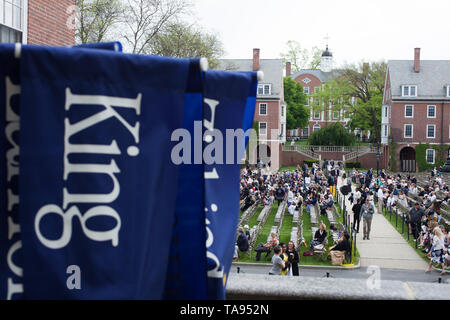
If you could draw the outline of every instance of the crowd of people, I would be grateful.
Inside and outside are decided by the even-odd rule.
[[[450,238],[448,227],[444,224],[442,207],[449,205],[449,189],[442,177],[442,173],[435,168],[429,176],[419,185],[417,176],[408,174],[404,176],[400,174],[394,175],[387,175],[384,170],[379,171],[375,176],[371,170],[366,172],[350,171],[348,180],[359,185],[349,198],[353,204],[352,210],[354,218],[354,227],[359,233],[359,222],[365,210],[363,203],[373,212],[375,208],[375,200],[377,203],[378,214],[383,210],[401,210],[405,212],[405,221],[408,226],[408,232],[421,244],[417,245],[426,253],[430,260],[427,272],[431,271],[432,264],[437,263],[442,269],[441,273],[445,274],[445,268],[450,266],[449,246]],[[364,239],[369,239],[371,219],[364,219]]]
[[[255,203],[259,203],[265,206],[270,205],[277,201],[279,206],[285,199],[287,203],[287,213],[293,216],[295,211],[300,210],[301,206],[305,206],[307,212],[310,212],[312,207],[318,204],[321,214],[325,215],[327,210],[332,208],[338,179],[342,179],[342,163],[326,160],[321,168],[316,162],[309,167],[305,164],[297,166],[297,170],[271,173],[266,166],[252,169],[248,167],[241,169],[240,192],[243,204],[242,211],[244,211]],[[288,275],[298,275],[299,250],[294,242],[284,243],[279,243],[276,233],[272,233],[267,242],[260,242],[255,246],[256,256],[256,261],[260,261],[262,253],[266,253],[266,257],[273,252],[272,263],[279,265],[270,273]],[[335,252],[349,250],[348,236],[343,234],[338,243],[344,241],[344,245],[331,246],[330,255],[333,259]],[[325,232],[325,236],[316,237],[310,242],[310,255],[316,246],[322,244],[326,236],[325,224],[320,224],[318,232],[321,233]],[[234,257],[236,262],[239,258],[239,254],[246,252],[237,243]],[[307,245],[302,238],[300,244]],[[246,242],[251,242],[249,235]],[[280,270],[282,260],[284,265]],[[247,244],[243,248],[247,248]]]
[[[296,170],[272,173],[266,165],[253,169],[248,167],[241,170],[240,192],[243,203],[243,211],[255,203],[271,206],[276,200],[279,204],[286,199],[288,208],[287,213],[291,215],[303,205],[309,213],[312,206],[319,205],[320,214],[326,214],[326,210],[333,206],[338,178],[347,186],[356,185],[352,192],[348,194],[352,207],[347,209],[353,213],[353,229],[359,233],[361,219],[363,222],[363,240],[370,240],[371,225],[374,214],[397,208],[407,212],[405,219],[409,232],[418,242],[420,247],[430,260],[427,272],[431,270],[432,264],[435,263],[442,268],[442,274],[450,265],[449,247],[450,237],[447,226],[443,222],[443,206],[450,205],[450,189],[442,177],[442,173],[435,168],[427,178],[419,183],[418,178],[414,175],[389,175],[383,170],[376,172],[372,169],[362,172],[354,169],[347,172],[342,168],[342,164],[326,160],[321,168],[314,162],[310,168],[305,164],[297,166]],[[257,261],[261,260],[261,255],[273,253],[271,274],[298,275],[299,250],[293,242],[279,243],[275,232],[267,243],[258,243],[255,248]],[[240,230],[234,258],[238,259],[239,253],[250,250],[250,235],[247,224],[245,229]],[[331,258],[338,252],[347,252],[351,246],[348,233],[342,233],[339,241],[328,248]],[[312,254],[315,247],[322,244],[328,235],[324,225],[320,224],[309,245],[309,254]]]

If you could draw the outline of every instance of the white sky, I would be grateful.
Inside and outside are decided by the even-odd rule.
[[[313,45],[324,49],[326,44],[325,35],[329,35],[329,47],[333,54],[335,67],[348,63],[397,59],[413,59],[414,47],[421,47],[421,59],[438,60],[450,60],[450,0],[276,0],[194,0],[197,22],[207,31],[217,33],[223,42],[226,52],[225,58],[252,58],[252,48],[261,48],[261,59],[279,58],[279,54],[284,51],[287,40],[296,40],[305,48],[310,49]]]

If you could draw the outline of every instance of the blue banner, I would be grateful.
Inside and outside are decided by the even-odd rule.
[[[204,86],[204,125],[206,130],[205,135],[204,157],[205,165],[205,194],[206,228],[207,232],[206,245],[208,263],[207,272],[208,281],[207,290],[207,299],[225,299],[225,290],[227,278],[231,265],[235,246],[238,220],[239,216],[239,178],[240,164],[245,152],[245,144],[249,137],[245,133],[252,125],[256,98],[257,76],[255,72],[242,73],[218,71],[209,71],[205,73]]]
[[[73,48],[81,48],[96,49],[107,50],[111,51],[122,52],[123,50],[122,44],[117,41],[115,42],[93,43],[83,44],[73,46]]]
[[[162,299],[169,256],[168,245],[171,241],[180,168],[173,164],[170,157],[172,146],[171,135],[174,130],[183,126],[187,86],[189,82],[191,60],[120,54],[99,50],[23,46],[21,61],[21,86],[22,90],[20,128],[21,157],[20,188],[20,222],[22,231],[25,298],[30,299]]]
[[[0,281],[0,299],[23,299],[23,271],[21,231],[19,217],[19,192],[18,188],[19,182],[19,110],[20,96],[19,61],[15,56],[15,45],[1,44],[0,49],[0,122],[3,129],[0,145],[1,160],[0,165]]]

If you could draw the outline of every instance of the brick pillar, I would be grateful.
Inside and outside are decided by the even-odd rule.
[[[286,77],[289,77],[291,74],[291,64],[290,62],[286,62]]]

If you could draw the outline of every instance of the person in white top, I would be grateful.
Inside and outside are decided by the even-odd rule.
[[[391,193],[388,198],[387,201],[387,208],[390,208],[394,206],[396,202],[396,200],[393,195],[392,193]]]
[[[444,247],[444,237],[440,227],[435,227],[433,230],[433,234],[434,234],[433,238],[432,247],[433,251],[431,253],[431,260],[426,271],[424,272],[430,272],[432,267],[432,264],[435,263],[442,266],[442,270],[441,274],[444,275],[445,273]]]
[[[380,187],[378,190],[377,194],[378,200],[378,213],[382,214],[382,208],[384,197],[383,187]]]
[[[356,204],[359,198],[360,200],[361,196],[361,193],[359,187],[354,194],[353,196],[354,202],[354,204]]]
[[[433,203],[436,199],[437,198],[435,192],[433,191],[431,196],[430,201]]]

